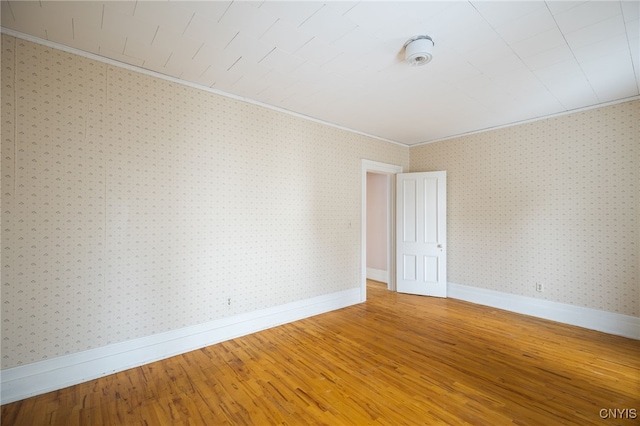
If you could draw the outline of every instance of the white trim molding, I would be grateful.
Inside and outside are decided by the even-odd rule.
[[[416,147],[433,143],[442,142],[448,140],[459,138],[476,134],[488,132],[535,122],[577,113],[605,107],[633,101],[640,99],[640,95],[635,95],[629,97],[587,106],[567,110],[540,116],[529,119],[516,121],[500,125],[493,126],[463,133],[453,135],[442,138],[438,138],[409,145],[410,148]]]
[[[539,299],[457,284],[448,282],[448,296],[457,299],[545,319],[630,338],[640,340],[640,318],[621,314]]]
[[[356,304],[360,302],[360,288],[353,288],[348,290],[320,296],[275,307],[200,324],[150,336],[25,365],[2,370],[0,373],[1,405],[77,384],[146,364],[280,325]]]
[[[381,282],[387,284],[389,284],[389,274],[387,270],[383,270],[371,268],[366,268],[366,275],[367,279],[368,279]]]

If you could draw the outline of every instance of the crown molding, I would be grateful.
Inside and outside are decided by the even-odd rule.
[[[458,134],[442,138],[421,142],[416,144],[408,145],[411,148],[434,143],[445,141],[462,137],[516,126],[520,125],[549,119],[573,114],[586,111],[614,105],[640,100],[640,95],[636,95],[626,98],[624,98],[613,101],[601,103],[555,113],[524,120],[517,121],[502,125],[489,127],[473,131]]]

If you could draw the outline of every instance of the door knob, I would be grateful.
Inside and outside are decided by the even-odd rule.
[[[437,248],[442,249],[443,248],[442,244],[437,244]]]

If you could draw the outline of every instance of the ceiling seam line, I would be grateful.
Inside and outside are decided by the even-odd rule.
[[[232,1],[227,7],[223,13],[217,21],[217,23],[221,23],[220,22],[224,17],[232,5],[233,5],[234,1]]]
[[[549,11],[550,14],[565,43],[569,49],[573,58],[579,67],[582,73],[589,85],[592,91],[598,102],[602,102],[602,101],[594,89],[592,84],[579,61],[578,61],[573,50],[569,44],[564,33],[560,28],[554,15],[551,11],[546,1],[545,0],[545,5]]]
[[[191,17],[185,28],[182,33],[183,37],[191,24],[196,14],[196,12],[194,12]]]
[[[521,56],[514,50],[510,43],[508,43],[496,29],[475,6],[470,2],[472,6],[491,28],[504,43],[508,46],[510,50],[518,59],[531,73],[535,78],[546,90],[553,99],[565,110],[568,108],[557,98],[553,92],[538,76],[525,62]],[[549,13],[553,18],[553,15],[545,0],[545,6],[549,12]],[[559,31],[559,28],[554,17],[554,22]],[[568,45],[565,38],[565,43]],[[490,78],[492,81],[494,80]]]
[[[631,46],[629,38],[629,33],[627,29],[627,23],[625,19],[624,11],[622,7],[621,3],[619,3],[621,15],[626,36],[627,44],[629,52],[631,65],[634,72],[634,76],[638,76],[638,70],[636,70],[635,63],[631,54]],[[636,89],[640,94],[640,85],[639,87],[640,82],[637,77],[635,78],[636,84]]]
[[[13,20],[16,21],[14,12],[13,12],[11,4],[12,0],[7,0],[7,5],[11,14]]]
[[[323,4],[323,5],[308,17],[301,23],[299,24],[297,28],[299,28],[303,25],[314,16],[322,9],[327,5],[325,4]]]

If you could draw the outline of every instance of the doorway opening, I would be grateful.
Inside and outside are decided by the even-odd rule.
[[[382,200],[386,206],[386,213],[385,217],[386,227],[385,238],[386,246],[383,253],[379,255],[386,258],[386,269],[385,273],[388,290],[395,290],[395,225],[394,207],[395,203],[395,174],[402,173],[403,167],[399,166],[362,159],[362,198],[361,261],[361,302],[366,301],[367,261],[367,226],[368,220],[367,209],[368,199],[367,195],[368,189],[368,175],[372,174],[385,176],[382,178],[378,177],[377,180],[382,180],[386,187],[385,196],[386,200]],[[369,268],[369,272],[373,272],[371,270],[377,268]]]
[[[389,261],[388,257],[389,237],[389,207],[390,175],[379,173],[367,172],[366,239],[366,279],[384,283],[389,285]]]

